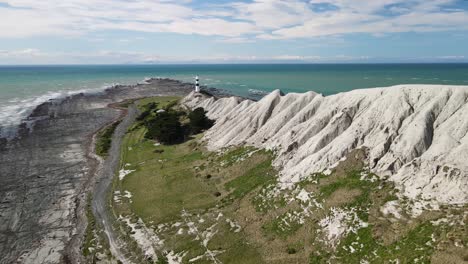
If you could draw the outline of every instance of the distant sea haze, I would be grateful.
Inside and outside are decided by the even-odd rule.
[[[54,66],[0,66],[0,133],[4,135],[20,123],[21,119],[26,117],[35,106],[49,99],[87,91],[99,91],[115,84],[131,84],[140,82],[149,77],[165,77],[193,83],[195,75],[199,75],[201,85],[224,89],[238,95],[261,94],[280,88],[284,93],[312,91],[328,95],[360,88],[381,87],[402,84],[429,84],[468,85],[468,64],[270,64],[196,65],[189,65],[104,65]]]

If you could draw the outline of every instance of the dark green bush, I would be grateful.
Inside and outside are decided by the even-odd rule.
[[[195,134],[199,133],[204,130],[208,129],[212,127],[214,123],[214,121],[210,119],[206,116],[206,112],[203,108],[199,107],[189,113],[188,117],[190,121],[189,124],[192,133]]]
[[[179,120],[179,114],[176,112],[162,112],[150,119],[145,124],[148,130],[145,135],[145,137],[151,139],[156,140],[164,144],[173,144],[178,143],[184,140],[185,135],[184,130]]]
[[[144,120],[151,115],[151,113],[157,110],[158,104],[154,102],[153,102],[146,104],[144,107],[145,110],[135,119],[138,121],[142,121]]]
[[[288,247],[287,249],[287,253],[290,254],[296,254],[297,252],[296,248],[292,247]]]
[[[117,121],[103,130],[98,133],[98,137],[97,138],[95,151],[98,155],[102,157],[106,157],[111,146],[112,140],[112,136],[116,128],[120,122],[121,121]]]
[[[146,110],[142,112],[136,119],[138,121],[142,121],[146,118],[151,114],[151,110]]]

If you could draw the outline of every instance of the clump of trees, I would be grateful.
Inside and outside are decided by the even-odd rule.
[[[154,102],[151,102],[144,106],[144,110],[145,109],[136,119],[138,121],[142,121],[151,116],[151,114],[155,112],[157,109],[158,104]]]
[[[185,130],[180,121],[180,115],[176,112],[169,112],[165,111],[165,112],[158,113],[152,118],[146,122],[147,131],[145,135],[146,138],[153,139],[157,140],[163,144],[173,144],[178,143],[183,141],[185,137]]]
[[[175,104],[171,104],[162,111],[158,111],[156,103],[155,104],[145,106],[145,110],[137,117],[138,121],[147,128],[145,138],[156,140],[163,144],[176,144],[182,142],[187,139],[190,135],[197,134],[213,126],[214,120],[209,119],[206,115],[206,111],[201,107],[189,112],[174,108]]]
[[[189,119],[189,123],[191,130],[192,134],[197,134],[204,130],[211,128],[214,124],[214,120],[209,119],[206,115],[206,111],[203,108],[199,107],[189,113],[188,117]]]

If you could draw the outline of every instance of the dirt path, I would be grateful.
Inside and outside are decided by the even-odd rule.
[[[120,150],[123,138],[127,130],[134,121],[139,112],[134,105],[130,105],[126,114],[122,121],[117,127],[112,137],[112,143],[106,161],[102,160],[99,156],[95,155],[96,159],[101,160],[97,173],[99,176],[100,181],[96,186],[92,202],[92,209],[97,222],[101,223],[104,231],[106,233],[112,255],[123,263],[131,263],[125,255],[124,244],[119,238],[118,231],[114,230],[112,223],[116,220],[108,207],[108,202],[107,195],[109,191],[114,177],[118,170],[120,161]]]

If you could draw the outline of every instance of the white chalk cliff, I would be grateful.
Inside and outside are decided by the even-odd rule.
[[[281,171],[280,182],[296,182],[314,172],[321,172],[331,167],[354,148],[366,148],[368,152],[368,163],[371,170],[380,176],[387,176],[401,189],[402,193],[410,198],[426,199],[449,204],[462,204],[468,202],[468,86],[414,85],[401,85],[383,88],[363,89],[327,96],[311,92],[301,94],[293,93],[282,95],[280,91],[276,90],[257,102],[234,97],[217,99],[203,95],[192,93],[181,102],[190,108],[201,107],[208,111],[208,117],[216,119],[216,124],[204,135],[208,148],[214,150],[229,146],[246,144],[257,147],[276,150],[278,155],[273,164]]]

